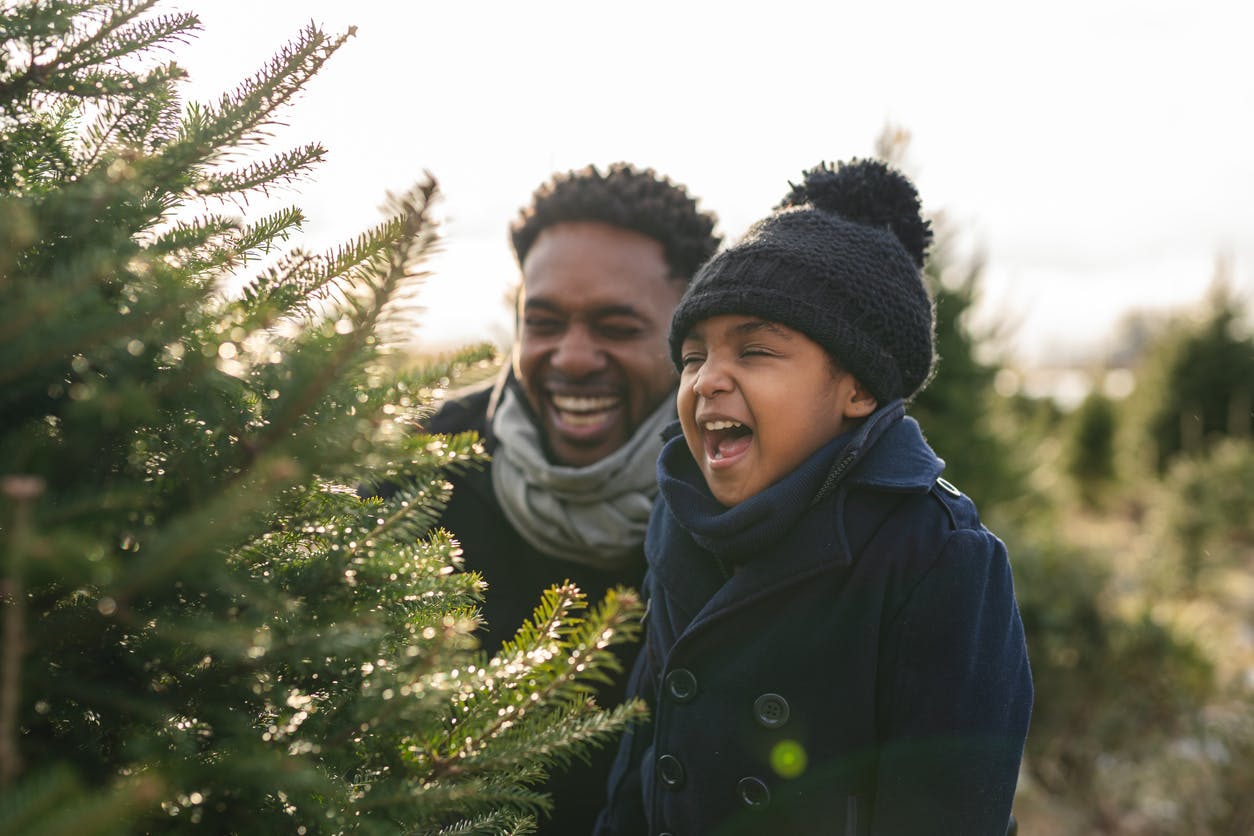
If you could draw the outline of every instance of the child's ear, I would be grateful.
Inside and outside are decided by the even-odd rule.
[[[846,418],[865,418],[875,411],[878,405],[877,400],[857,379],[853,378],[853,389],[845,403],[844,414]]]

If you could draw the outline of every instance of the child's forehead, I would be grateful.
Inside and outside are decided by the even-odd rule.
[[[716,315],[699,320],[692,325],[685,337],[685,341],[695,340],[704,341],[712,339],[727,339],[761,335],[768,335],[787,340],[806,339],[805,335],[784,324],[757,316],[732,313]]]

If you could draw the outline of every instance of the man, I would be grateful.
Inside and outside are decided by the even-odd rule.
[[[642,543],[656,486],[655,467],[664,426],[675,419],[674,390],[677,379],[666,344],[671,315],[694,272],[718,248],[714,215],[700,211],[686,189],[649,170],[618,162],[603,173],[592,167],[555,176],[535,192],[510,230],[522,274],[512,363],[495,382],[449,401],[425,424],[429,432],[477,431],[492,457],[490,467],[455,478],[452,498],[439,523],[461,541],[467,568],[480,572],[488,583],[481,640],[492,651],[531,615],[545,588],[569,578],[595,602],[613,585],[641,586],[644,565]],[[594,752],[593,763],[556,776],[545,789],[554,793],[554,818],[541,824],[541,834],[589,834],[603,800],[611,751]],[[600,693],[603,704],[620,702],[623,690],[621,683]]]

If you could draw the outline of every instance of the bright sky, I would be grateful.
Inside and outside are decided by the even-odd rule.
[[[166,11],[190,7],[205,24],[202,36],[173,55],[193,75],[188,97],[211,100],[251,73],[311,19],[331,32],[357,25],[357,35],[336,55],[290,112],[276,147],[317,139],[329,148],[327,162],[285,202],[297,202],[310,217],[305,245],[331,246],[376,223],[386,190],[403,191],[430,169],[442,183],[446,244],[421,299],[429,310],[420,340],[428,345],[509,339],[513,322],[503,300],[518,276],[505,230],[532,190],[555,171],[625,160],[654,168],[687,185],[733,239],[778,201],[790,180],[819,161],[868,155],[886,123],[911,131],[910,169],[928,211],[943,210],[962,231],[965,246],[987,255],[980,319],[1003,324],[1010,347],[1026,360],[1047,360],[1078,347],[1100,346],[1123,311],[1197,303],[1210,285],[1218,256],[1228,258],[1237,290],[1254,299],[1254,48],[1254,5],[1230,0],[1058,0],[1049,4],[975,0],[879,2],[640,0],[632,2],[384,2],[380,0],[173,0]]]

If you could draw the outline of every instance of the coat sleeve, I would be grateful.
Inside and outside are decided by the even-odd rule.
[[[951,532],[938,557],[922,576],[891,623],[884,644],[885,684],[880,701],[880,754],[872,832],[878,836],[893,834],[1006,834],[1030,715],[1033,691],[1024,636],[1005,547],[996,537],[983,528]]]

